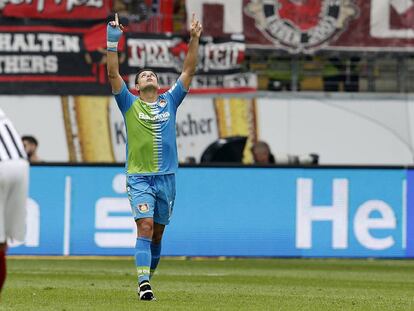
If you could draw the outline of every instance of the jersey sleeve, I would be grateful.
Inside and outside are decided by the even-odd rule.
[[[130,92],[129,91],[124,81],[121,88],[121,89],[119,93],[113,93],[114,96],[118,106],[122,113],[125,114],[131,106],[135,99],[135,96]]]
[[[181,80],[179,78],[174,85],[165,93],[168,95],[169,95],[173,102],[176,109],[181,104],[185,96],[187,95],[188,91],[184,87]]]

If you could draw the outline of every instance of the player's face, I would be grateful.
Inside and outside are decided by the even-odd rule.
[[[154,72],[150,71],[143,71],[138,77],[138,88],[139,90],[143,90],[149,88],[158,88],[158,84],[157,77]]]

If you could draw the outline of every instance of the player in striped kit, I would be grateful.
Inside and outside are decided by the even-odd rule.
[[[10,120],[6,116],[0,108],[0,292],[5,281],[6,275],[6,261],[7,241],[23,241],[25,236],[26,207],[26,203],[28,183],[29,166],[21,139]]]
[[[150,277],[156,268],[160,259],[161,241],[165,226],[169,224],[175,200],[175,173],[178,166],[175,125],[177,108],[183,100],[188,91],[192,78],[196,71],[199,43],[202,27],[194,15],[191,24],[189,45],[182,72],[176,83],[166,93],[158,94],[159,87],[157,74],[150,69],[141,69],[136,76],[135,87],[140,93],[139,97],[133,95],[129,91],[119,72],[117,44],[122,34],[123,28],[119,23],[116,14],[115,21],[109,23],[107,29],[107,63],[108,75],[117,104],[123,115],[127,131],[127,159],[126,163],[127,185],[127,190],[134,218],[136,222],[138,235],[136,243],[136,252],[135,257],[138,276],[138,291],[140,300],[155,300],[149,281]]]

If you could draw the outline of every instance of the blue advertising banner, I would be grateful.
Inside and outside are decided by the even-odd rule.
[[[407,256],[413,258],[414,256],[414,170],[411,169],[407,171],[407,204],[406,223],[405,221],[406,226],[407,248],[406,252]]]
[[[404,257],[405,253],[403,242],[403,185],[405,177],[405,170],[393,170],[315,169],[295,169],[275,168],[267,169],[251,168],[233,169],[211,168],[207,169],[191,168],[180,170],[177,177],[178,191],[174,218],[166,236],[165,253],[170,255],[217,256],[267,256]]]
[[[406,201],[406,169],[252,168],[180,168],[177,174],[177,195],[171,222],[164,235],[162,255],[181,256],[273,256],[336,257],[400,257],[413,256],[413,241],[407,238],[407,232],[413,229],[411,208],[414,196],[408,189],[408,212]],[[10,254],[81,255],[134,255],[136,231],[125,189],[125,178],[122,167],[58,167],[36,166],[31,169],[30,198],[28,202],[28,234],[24,244],[10,248]],[[414,173],[408,173],[408,185],[413,184]]]
[[[36,168],[32,168],[30,172],[30,189],[29,198],[27,204],[27,213],[26,240],[24,244],[18,247],[11,247],[9,252],[10,254],[61,255],[63,250],[64,216],[65,179],[67,174],[67,170],[55,167],[40,167]]]

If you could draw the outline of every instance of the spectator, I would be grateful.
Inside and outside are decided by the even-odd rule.
[[[192,156],[187,156],[185,159],[184,163],[189,164],[196,164],[196,158]]]
[[[253,155],[254,163],[257,164],[275,164],[275,159],[271,151],[269,146],[266,142],[262,141],[258,141],[252,146],[251,151]]]
[[[37,162],[41,162],[41,160],[37,154],[38,142],[36,138],[32,136],[27,135],[22,137],[22,141],[24,146],[25,151],[28,157],[29,162],[32,163]]]

